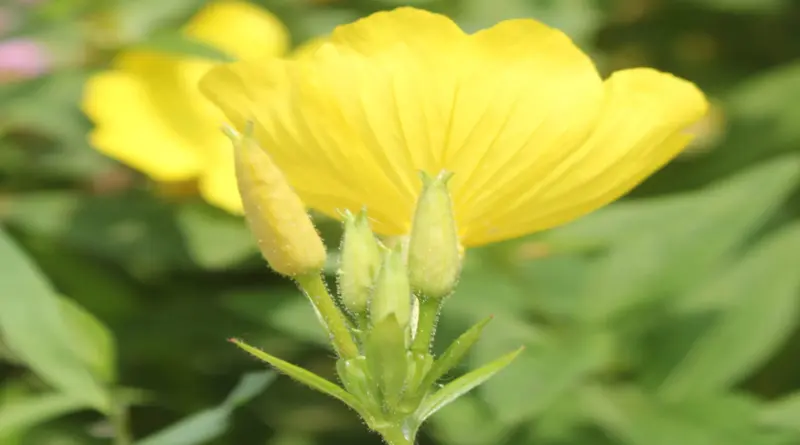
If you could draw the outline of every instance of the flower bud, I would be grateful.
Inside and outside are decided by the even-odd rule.
[[[366,212],[362,211],[358,215],[354,215],[348,211],[344,215],[344,234],[341,249],[340,267],[338,273],[338,281],[342,302],[348,310],[357,315],[366,313],[370,295],[382,262],[380,247],[370,227]]]
[[[252,136],[252,127],[248,127],[244,134],[239,134],[230,129],[226,129],[226,133],[234,143],[236,176],[246,218],[251,229],[257,239],[259,249],[271,267],[278,273],[292,277],[321,271],[326,261],[326,251],[321,239],[309,217],[301,200],[289,185],[282,172],[273,162],[267,152],[260,147]]]
[[[411,306],[411,293],[408,279],[407,270],[401,249],[395,248],[384,253],[381,268],[375,283],[370,302],[370,323],[375,326],[391,314],[395,316],[400,327],[405,330],[410,322]]]
[[[460,247],[450,194],[447,188],[447,182],[452,177],[452,173],[444,171],[434,178],[422,173],[423,188],[416,207],[408,250],[408,264],[411,288],[422,298],[443,298],[450,294],[456,285],[460,273],[461,263]]]

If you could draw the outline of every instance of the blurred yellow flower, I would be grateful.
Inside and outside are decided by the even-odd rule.
[[[357,210],[366,205],[376,231],[394,236],[409,233],[414,205],[421,188],[419,169],[434,175],[444,169],[455,173],[450,183],[459,234],[464,245],[472,246],[516,237],[565,223],[617,199],[678,154],[692,138],[685,129],[706,114],[707,103],[703,94],[690,82],[647,68],[618,71],[603,81],[589,58],[562,33],[531,19],[510,20],[474,34],[466,34],[449,18],[409,7],[381,12],[339,28],[314,53],[301,59],[249,61],[220,65],[201,81],[201,88],[239,129],[253,120],[256,136],[309,206],[334,217],[343,209]]]
[[[96,125],[89,140],[100,151],[145,173],[157,181],[167,182],[197,180],[200,192],[208,202],[238,214],[242,206],[235,180],[231,142],[219,129],[224,117],[198,90],[197,82],[217,62],[203,58],[142,49],[124,52],[114,61],[112,69],[93,76],[85,86],[83,108]],[[208,4],[182,29],[186,36],[209,45],[236,59],[249,59],[283,55],[289,43],[288,33],[279,20],[270,13],[245,1],[222,1]]]

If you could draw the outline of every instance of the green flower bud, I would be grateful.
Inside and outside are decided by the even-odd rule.
[[[431,298],[440,299],[449,295],[453,290],[457,282],[461,267],[460,247],[451,198],[446,184],[453,175],[449,172],[443,171],[434,178],[422,172],[423,188],[416,207],[408,250],[408,263],[411,288],[422,298]]]
[[[411,297],[412,297],[408,279],[407,270],[401,248],[395,248],[384,253],[381,268],[374,287],[370,302],[370,320],[373,327],[390,315],[394,315],[401,328],[405,330],[409,326],[412,304]]]
[[[354,215],[348,211],[344,215],[344,234],[341,249],[340,267],[338,273],[338,284],[342,302],[347,309],[356,315],[366,314],[369,299],[375,280],[380,269],[382,259],[379,244],[372,231],[365,211],[361,211],[358,215]]]

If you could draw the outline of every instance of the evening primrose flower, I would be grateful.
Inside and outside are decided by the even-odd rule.
[[[354,212],[366,206],[376,231],[388,235],[406,235],[410,231],[415,203],[421,191],[419,170],[435,177],[441,170],[454,173],[449,183],[458,235],[463,246],[473,246],[513,238],[568,222],[619,198],[678,154],[693,137],[685,130],[706,114],[706,98],[691,82],[648,68],[622,69],[603,81],[591,60],[562,33],[532,19],[509,20],[470,35],[445,16],[407,7],[375,14],[339,28],[309,56],[291,60],[246,61],[218,66],[201,81],[201,89],[239,129],[248,121],[255,121],[255,135],[308,206],[336,218],[344,208]]]
[[[241,213],[242,206],[235,179],[233,155],[230,142],[219,129],[224,117],[197,89],[198,80],[214,65],[215,61],[199,57],[139,49],[122,53],[114,62],[112,69],[93,76],[85,87],[83,107],[96,126],[90,137],[91,144],[102,152],[145,173],[157,181],[168,182],[198,181],[200,192],[207,201],[234,213]],[[211,46],[236,59],[258,58],[283,55],[288,45],[288,33],[282,24],[270,13],[246,2],[224,0],[208,4],[182,29],[186,36]]]

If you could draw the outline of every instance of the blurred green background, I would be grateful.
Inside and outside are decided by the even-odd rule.
[[[523,343],[528,350],[504,373],[434,416],[419,439],[421,445],[786,445],[800,442],[800,2],[773,0],[413,0],[414,6],[445,12],[471,32],[511,17],[534,17],[564,30],[595,59],[602,73],[642,64],[669,71],[697,82],[714,100],[713,114],[697,129],[702,135],[687,152],[623,200],[567,226],[527,238],[470,251],[458,292],[445,307],[437,343],[442,345],[488,313],[496,316],[469,361],[473,367]],[[193,51],[176,32],[205,2],[198,0],[1,0],[0,5],[0,445],[83,445],[112,443],[115,422],[128,421],[137,445],[237,444],[250,445],[379,444],[354,415],[338,403],[271,372],[224,340],[235,336],[333,379],[333,356],[308,304],[290,283],[268,271],[242,221],[200,201],[189,184],[157,184],[94,151],[85,138],[92,125],[78,108],[84,81],[125,48],[144,45],[166,51]],[[281,17],[297,45],[367,13],[408,3],[391,0],[268,0],[256,2]],[[320,227],[332,247],[338,244],[338,225],[319,219]],[[28,50],[28,66],[14,47]],[[104,415],[97,407],[110,400]]]

